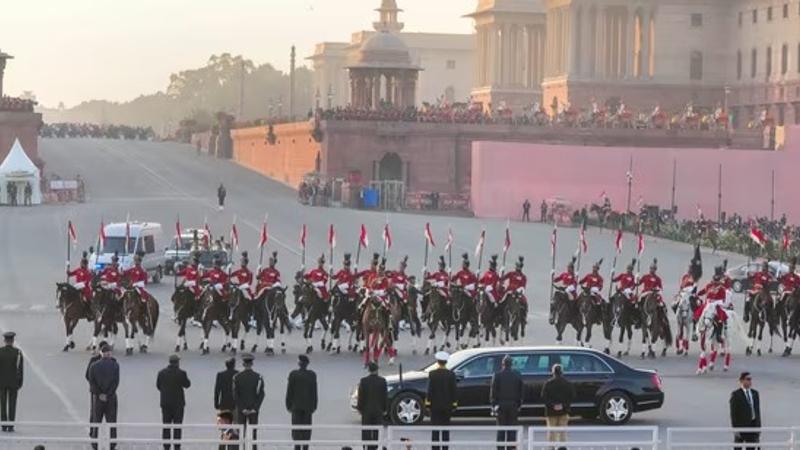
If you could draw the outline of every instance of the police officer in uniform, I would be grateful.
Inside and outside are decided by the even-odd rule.
[[[357,409],[361,415],[362,419],[362,425],[367,426],[375,426],[382,425],[384,417],[388,408],[388,400],[386,380],[378,374],[379,366],[374,362],[370,362],[368,366],[369,375],[360,380],[358,388],[358,400]],[[376,430],[364,430],[362,433],[362,441],[377,441],[379,432]],[[366,446],[366,450],[377,450],[377,446]]]
[[[225,361],[226,370],[217,373],[215,382],[214,395],[214,408],[218,411],[229,411],[233,414],[235,407],[234,399],[232,390],[233,388],[233,379],[239,372],[235,367],[235,358],[231,358]]]
[[[21,351],[14,346],[15,332],[7,332],[3,334],[4,342],[4,346],[0,350],[0,420],[3,422],[15,422],[16,410],[17,394],[23,383],[23,356]],[[14,432],[14,425],[5,425],[1,427],[3,432]]]
[[[429,373],[429,378],[428,389],[426,397],[426,404],[430,411],[431,425],[436,426],[448,427],[450,424],[452,413],[457,406],[457,382],[455,374],[446,367],[449,356],[448,352],[440,351],[435,354],[435,358],[437,363],[437,368],[433,370]],[[441,441],[445,442],[449,442],[449,430],[434,430],[432,433],[432,441],[437,442]],[[433,446],[431,450],[448,450],[448,446]]]
[[[288,378],[287,388],[285,400],[286,408],[291,414],[291,421],[293,425],[310,426],[312,423],[312,418],[313,414],[316,410],[318,402],[318,395],[316,373],[308,369],[310,361],[307,355],[303,354],[298,356],[298,362],[299,368],[291,372]],[[311,430],[292,430],[292,438],[296,441],[308,441],[311,437]],[[295,445],[295,450],[308,450],[309,445]]]
[[[233,377],[233,394],[236,411],[236,419],[238,424],[247,425],[249,424],[254,425],[258,424],[259,411],[265,397],[264,382],[262,376],[253,370],[253,362],[254,358],[252,354],[247,353],[242,355],[243,370]],[[256,438],[255,429],[251,437]]]

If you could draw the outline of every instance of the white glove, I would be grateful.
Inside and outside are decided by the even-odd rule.
[[[86,284],[83,282],[73,283],[72,285],[75,289],[80,290],[84,288]]]
[[[188,281],[186,281],[183,283],[185,287],[192,287],[196,286],[196,281],[190,280]]]
[[[144,281],[141,281],[134,283],[133,286],[139,288],[144,288],[145,286],[145,285]]]

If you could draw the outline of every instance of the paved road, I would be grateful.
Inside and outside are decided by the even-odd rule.
[[[54,283],[64,278],[66,220],[75,221],[82,249],[96,241],[99,221],[123,221],[127,213],[134,219],[160,222],[170,231],[178,213],[184,226],[200,225],[206,216],[214,232],[228,234],[234,214],[238,219],[243,247],[255,253],[260,223],[266,211],[270,214],[270,247],[280,251],[280,268],[285,278],[299,266],[298,235],[302,223],[309,224],[309,260],[326,250],[327,225],[332,222],[338,231],[337,265],[344,250],[354,251],[360,223],[368,225],[372,246],[380,245],[380,231],[388,216],[383,213],[298,206],[292,190],[231,163],[196,156],[190,147],[176,144],[73,139],[42,141],[40,148],[48,170],[68,177],[80,172],[88,184],[86,204],[0,210],[0,284],[3,294],[0,303],[0,329],[17,331],[28,362],[27,380],[20,398],[19,421],[85,420],[88,413],[88,395],[83,373],[89,355],[81,349],[62,354],[63,328],[54,304]],[[633,424],[671,426],[724,426],[727,422],[727,398],[739,370],[752,370],[763,399],[766,422],[771,425],[796,425],[795,409],[798,391],[798,361],[772,356],[744,358],[742,342],[737,342],[733,373],[718,372],[699,378],[693,375],[697,356],[686,358],[673,356],[655,361],[630,360],[633,365],[657,369],[663,376],[668,401],[663,409],[634,417]],[[450,226],[455,232],[455,263],[462,252],[472,252],[481,229],[487,228],[486,253],[501,252],[505,222],[408,214],[389,214],[394,241],[389,264],[394,267],[401,255],[409,254],[411,271],[420,272],[422,264],[424,222],[430,221],[440,250]],[[122,367],[121,422],[153,422],[159,418],[155,376],[174,346],[176,327],[165,314],[150,354],[119,358]],[[555,336],[546,321],[550,226],[511,223],[512,247],[507,265],[511,267],[518,254],[525,257],[531,301],[531,317],[526,344],[551,344]],[[348,407],[349,389],[363,373],[356,355],[329,356],[314,352],[311,368],[318,371],[322,396],[317,422],[353,425],[357,420]],[[192,379],[186,422],[210,422],[213,418],[211,393],[214,372],[220,369],[226,356],[219,353],[220,335],[212,336],[213,354],[203,357],[195,350],[183,355],[182,363]],[[267,397],[261,421],[286,424],[289,419],[282,405],[286,378],[304,344],[298,336],[290,338],[289,355],[269,358],[259,355],[255,366],[267,377]],[[688,245],[647,239],[646,258],[658,257],[667,292],[675,292],[678,278],[687,265],[692,250]],[[604,271],[609,269],[613,245],[612,233],[588,230],[589,253],[584,260],[584,271],[594,259],[605,258]],[[577,246],[577,231],[563,228],[559,237],[558,261],[561,268]],[[407,337],[400,345],[400,360],[406,368],[425,365],[425,356],[411,356]],[[221,180],[228,188],[228,205],[224,213],[216,210],[215,188]],[[168,313],[171,282],[152,289]],[[623,260],[628,261],[636,249],[633,236],[625,237]],[[722,257],[704,254],[705,269],[708,274]],[[84,323],[76,335],[79,345],[89,341],[88,328]],[[189,345],[199,345],[198,330],[189,330]],[[730,257],[732,265],[741,262],[741,258]]]

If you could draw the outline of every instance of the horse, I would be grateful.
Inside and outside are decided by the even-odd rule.
[[[517,342],[524,336],[527,322],[525,308],[522,302],[522,293],[517,291],[507,292],[501,300],[500,321],[500,326],[502,327],[506,342],[514,341]]]
[[[94,312],[90,303],[83,301],[81,291],[72,286],[70,283],[61,282],[56,284],[56,294],[58,301],[58,308],[62,314],[66,335],[66,341],[62,351],[66,352],[76,347],[73,338],[73,333],[75,328],[82,318],[88,321],[94,321]]]
[[[353,348],[352,340],[357,327],[358,318],[357,301],[355,297],[350,295],[350,292],[343,292],[337,288],[332,293],[331,308],[332,312],[331,329],[332,338],[327,347],[327,351],[338,354],[341,354],[341,345],[340,341],[342,324],[349,328],[348,351]]]
[[[792,312],[790,304],[790,300],[794,292],[779,292],[775,304],[775,308],[776,322],[780,329],[780,335],[782,336],[784,344],[784,349],[788,346],[789,334],[789,319]]]
[[[587,289],[583,289],[576,301],[577,302],[579,314],[586,331],[586,344],[590,345],[592,334],[592,329],[594,325],[602,325],[604,334],[607,339],[607,344],[604,350],[606,354],[610,354],[610,335],[607,330],[610,323],[610,315],[607,308],[602,299],[599,299]]]
[[[477,337],[478,331],[476,300],[469,295],[461,286],[453,285],[451,288],[452,310],[453,318],[452,322],[454,326],[456,346],[465,349],[469,346],[473,339]],[[461,339],[466,333],[468,325],[470,329],[467,342],[462,345]]]
[[[102,333],[104,338],[109,339],[109,344],[113,348],[115,339],[119,329],[118,324],[122,323],[126,335],[128,334],[127,323],[124,318],[121,300],[117,298],[113,290],[96,285],[93,298],[93,308],[96,312],[94,322],[94,330],[91,342],[87,350],[96,350],[98,343],[97,337]]]
[[[231,344],[230,349],[232,354],[236,354],[237,349],[244,351],[246,347],[246,338],[249,333],[253,328],[259,336],[263,322],[263,308],[260,308],[256,299],[250,299],[245,292],[235,286],[232,286],[229,323],[231,340]],[[250,351],[254,353],[257,349],[257,343],[254,343]],[[244,329],[244,335],[239,340],[239,333],[242,328]],[[255,320],[255,327],[252,326]]]
[[[325,299],[320,295],[315,287],[306,281],[302,279],[301,292],[301,297],[302,309],[306,311],[306,318],[304,322],[304,331],[303,336],[307,344],[306,353],[309,354],[313,352],[313,346],[311,342],[313,338],[314,328],[318,321],[327,335],[328,329],[328,314],[329,306]],[[320,345],[322,349],[326,349],[326,340],[324,334]]]
[[[800,335],[800,289],[795,289],[788,297],[786,301],[789,312],[789,316],[787,322],[787,331],[784,335],[787,341],[783,354],[784,357],[791,356],[794,344]]]
[[[696,374],[700,375],[713,370],[718,356],[718,351],[721,351],[724,358],[724,371],[729,370],[732,358],[729,339],[729,324],[734,323],[736,319],[735,312],[731,310],[724,310],[725,318],[723,319],[718,315],[717,306],[713,304],[708,304],[703,310],[698,321],[697,330],[699,337],[700,352]],[[711,355],[706,356],[707,345]]]
[[[183,286],[176,286],[175,290],[171,298],[175,319],[178,325],[178,331],[177,340],[175,348],[176,353],[182,350],[188,350],[186,338],[186,327],[188,320],[194,317],[195,313],[199,306],[199,302],[195,297],[194,293],[188,288]]]
[[[550,304],[550,313],[549,320],[550,324],[555,326],[557,335],[556,338],[556,343],[561,344],[563,340],[563,334],[568,324],[576,331],[576,343],[583,347],[583,342],[582,338],[584,327],[577,305],[577,301],[571,300],[568,293],[562,288],[557,287],[554,291]]]
[[[206,286],[201,295],[201,303],[203,307],[201,318],[203,337],[200,347],[202,354],[206,355],[210,353],[210,348],[208,343],[210,332],[215,321],[221,326],[225,334],[225,341],[221,349],[223,353],[231,346],[228,338],[230,334],[230,305],[224,294],[219,292],[212,286]]]
[[[432,287],[427,281],[423,285],[423,298],[426,299],[427,307],[425,314],[428,320],[428,327],[430,331],[428,341],[428,345],[425,351],[426,355],[435,352],[434,341],[436,338],[436,332],[438,328],[442,329],[444,333],[439,349],[450,348],[449,336],[452,325],[452,305],[449,299],[437,288]]]
[[[745,305],[745,322],[749,319],[748,336],[750,340],[749,344],[746,348],[745,353],[748,357],[753,354],[753,349],[757,338],[759,342],[756,351],[758,357],[762,355],[763,334],[765,326],[768,326],[770,335],[769,353],[773,353],[773,338],[776,333],[780,333],[778,327],[774,301],[766,286],[757,292],[753,293]]]
[[[383,348],[392,349],[392,331],[390,313],[379,298],[370,296],[364,306],[361,319],[362,333],[366,344],[364,350],[364,363],[365,367],[370,362],[377,362],[380,357]],[[390,364],[394,364],[394,354],[390,354]]]
[[[412,337],[412,354],[417,355],[417,343],[418,339],[421,335],[422,324],[418,312],[418,298],[420,294],[419,290],[415,285],[412,277],[409,281],[407,295],[405,299],[395,291],[390,291],[390,298],[393,304],[397,306],[396,317],[397,321],[394,325],[394,340],[397,341],[399,337],[399,323],[402,321],[409,325],[410,333]]]
[[[697,340],[696,322],[693,320],[694,312],[699,306],[700,302],[696,292],[696,288],[693,286],[681,290],[677,295],[672,307],[676,317],[677,330],[676,331],[676,354],[681,355],[688,356],[689,348],[689,335],[692,340]]]
[[[268,290],[264,290],[257,299],[257,308],[263,308],[262,319],[267,341],[265,351],[266,355],[274,355],[274,350],[275,330],[279,328],[281,339],[281,353],[286,354],[286,345],[285,334],[293,329],[286,303],[286,288],[281,286],[275,286]]]
[[[672,333],[666,308],[663,302],[663,298],[659,291],[651,291],[645,295],[640,299],[642,311],[642,316],[644,320],[643,327],[649,337],[647,356],[651,358],[655,358],[655,353],[652,346],[661,339],[664,345],[661,354],[662,357],[666,356],[668,349],[672,344]]]
[[[492,294],[487,292],[482,288],[478,294],[479,322],[483,328],[484,334],[484,341],[488,343],[491,337],[492,345],[496,344],[498,334],[497,327],[500,321],[501,313],[500,303],[493,301]],[[501,335],[500,345],[503,345],[503,339]]]
[[[142,299],[140,293],[135,289],[126,289],[123,295],[123,304],[124,316],[127,323],[126,336],[126,355],[131,356],[135,350],[133,344],[140,327],[145,337],[144,343],[138,341],[140,353],[147,353],[149,345],[154,335],[159,316],[159,305],[157,301],[151,297],[146,300]]]
[[[620,332],[618,341],[621,345],[627,336],[627,342],[625,351],[619,350],[616,352],[618,357],[626,356],[630,355],[633,338],[634,329],[640,329],[642,334],[641,340],[642,346],[642,352],[644,355],[644,347],[647,336],[646,330],[643,326],[643,319],[641,310],[635,302],[627,297],[622,292],[618,291],[610,298],[613,320],[619,328]]]

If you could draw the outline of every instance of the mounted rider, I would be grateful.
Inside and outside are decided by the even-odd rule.
[[[470,267],[469,255],[465,252],[462,256],[462,269],[451,277],[451,285],[457,286],[461,287],[463,291],[469,298],[474,299],[476,295],[477,281],[477,276],[469,269]]]
[[[71,271],[67,270],[67,277],[75,277],[75,281],[71,284],[72,287],[81,292],[81,298],[85,303],[90,303],[92,299],[92,291],[91,284],[93,275],[88,268],[88,256],[87,252],[83,252],[79,267]]]
[[[697,282],[694,275],[696,264],[694,259],[690,262],[686,273],[682,275],[679,284],[679,292],[672,304],[672,309],[676,312],[682,297],[687,295],[691,295],[692,293],[697,291]]]
[[[425,281],[429,282],[430,286],[438,292],[442,299],[447,300],[450,298],[449,291],[449,286],[450,278],[446,270],[446,265],[444,256],[439,256],[438,271],[432,273],[426,274]]]
[[[780,299],[783,300],[792,295],[796,289],[800,288],[800,276],[796,272],[797,257],[793,257],[790,262],[788,272],[780,277],[779,282],[779,290],[781,293]]]
[[[587,289],[595,300],[600,303],[604,303],[607,301],[603,298],[602,293],[604,282],[603,277],[599,274],[600,267],[602,263],[602,259],[594,264],[593,263],[592,271],[580,280],[579,284],[582,288]]]
[[[724,270],[722,266],[717,266],[712,280],[702,289],[697,293],[698,297],[706,296],[705,304],[696,310],[694,314],[693,320],[697,321],[705,312],[709,308],[715,308],[717,319],[722,322],[726,322],[728,316],[724,309],[732,306],[728,296],[724,280]]]
[[[121,275],[118,264],[119,260],[118,254],[116,251],[111,258],[111,263],[102,270],[100,274],[100,284],[102,288],[112,291],[118,300],[122,294],[120,283],[121,281]]]
[[[137,292],[140,297],[141,301],[145,302],[152,298],[152,297],[146,289],[148,275],[146,271],[142,266],[142,252],[139,252],[134,255],[132,267],[124,271],[123,276],[128,279],[131,287]]]
[[[268,267],[261,270],[260,271],[257,277],[257,286],[255,298],[259,298],[264,292],[281,286],[281,273],[276,269],[277,259],[277,251],[273,251],[268,260]]]
[[[497,272],[497,263],[498,255],[491,255],[489,262],[489,267],[485,273],[481,277],[478,283],[479,289],[483,289],[487,297],[493,304],[497,305],[500,301],[502,297],[502,292],[499,288],[500,275]]]
[[[643,290],[640,296],[640,300],[646,298],[650,295],[654,295],[660,307],[664,307],[663,297],[661,293],[663,289],[663,284],[661,279],[657,274],[657,261],[655,258],[649,269],[649,273],[645,275],[638,281],[637,286],[641,286]]]
[[[390,303],[388,293],[389,293],[390,281],[385,269],[386,269],[386,258],[381,258],[376,276],[372,280],[369,286],[369,297],[378,300],[379,304],[387,311],[390,307]]]
[[[181,268],[175,275],[183,278],[181,285],[193,293],[196,300],[199,300],[202,291],[200,287],[200,281],[202,277],[202,271],[199,265],[199,255],[193,252],[190,264]]]
[[[355,288],[356,276],[355,272],[351,268],[351,253],[344,253],[343,266],[337,273],[333,275],[333,291],[340,293],[350,301],[356,297],[356,292]]]
[[[255,298],[252,288],[253,278],[253,274],[248,267],[249,261],[248,252],[245,251],[241,253],[240,268],[230,274],[230,282],[232,286],[239,289],[242,294],[246,299],[251,300]]]
[[[578,284],[575,272],[575,257],[568,264],[565,272],[563,272],[553,279],[553,284],[557,289],[561,289],[566,293],[569,300],[576,300],[577,296],[577,286]]]
[[[327,286],[329,275],[325,268],[325,257],[323,253],[318,260],[318,266],[303,276],[303,277],[313,288],[320,299],[326,302],[329,298],[329,294]]]
[[[769,270],[769,261],[763,261],[762,268],[760,271],[754,273],[750,276],[751,288],[748,294],[748,301],[751,300],[762,291],[766,289],[768,293],[770,284],[773,280],[772,276]]]
[[[515,266],[515,270],[502,276],[500,282],[501,286],[504,286],[504,296],[502,301],[510,295],[517,294],[524,311],[526,315],[528,304],[525,292],[527,284],[527,278],[522,271],[524,264],[524,256],[519,256]]]
[[[635,259],[626,267],[626,271],[616,276],[612,279],[612,283],[617,283],[617,291],[623,295],[629,302],[636,302],[637,298],[634,291],[637,284],[634,273]]]
[[[213,261],[213,268],[202,275],[200,279],[208,282],[209,287],[215,290],[220,297],[224,300],[227,298],[227,293],[226,286],[228,282],[228,274],[222,269],[222,260],[217,256]]]
[[[389,279],[390,288],[394,291],[396,296],[404,303],[408,301],[408,288],[410,283],[410,279],[406,273],[408,256],[404,256],[399,265],[398,270],[388,272],[387,275]]]

